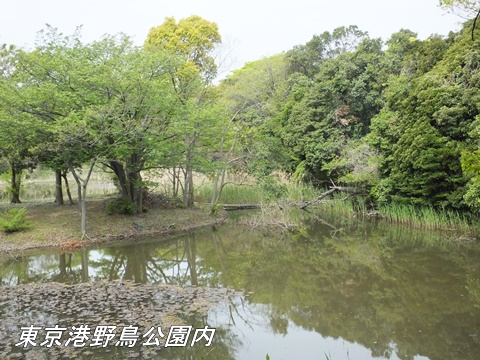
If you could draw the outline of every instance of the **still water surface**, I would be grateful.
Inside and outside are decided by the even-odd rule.
[[[272,359],[330,359],[334,360],[413,359],[417,360],[480,359],[480,247],[475,244],[462,245],[449,241],[455,234],[434,233],[371,222],[343,222],[333,219],[323,222],[314,215],[301,213],[294,216],[299,225],[297,232],[286,233],[275,230],[249,229],[234,222],[178,237],[139,240],[134,243],[113,245],[66,254],[43,252],[0,263],[0,282],[4,286],[32,283],[62,282],[70,284],[126,279],[145,284],[169,284],[232,288],[244,291],[246,295],[231,298],[231,304],[223,304],[200,319],[202,324],[218,328],[211,348],[196,347],[163,349],[154,356],[160,359],[265,359],[267,354]],[[83,358],[114,358],[99,352],[97,357],[92,355]],[[189,318],[193,326],[199,319]]]

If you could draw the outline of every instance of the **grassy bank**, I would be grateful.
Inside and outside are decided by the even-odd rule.
[[[351,220],[354,218],[376,218],[393,223],[402,224],[407,226],[429,230],[452,230],[470,234],[476,236],[480,233],[480,223],[473,221],[466,215],[456,211],[437,209],[430,207],[417,207],[409,205],[399,204],[389,204],[380,206],[375,210],[371,210],[364,201],[362,197],[348,197],[344,194],[336,193],[331,199],[320,202],[317,206],[335,216]]]
[[[435,209],[431,207],[416,207],[408,205],[396,204],[388,204],[390,205],[380,206],[378,212],[380,217],[392,222],[410,225],[416,227],[420,227],[428,229],[434,229],[455,230],[477,232],[479,225],[471,222],[466,216],[456,211],[453,211],[441,209]]]
[[[453,230],[477,236],[480,232],[480,223],[473,222],[465,215],[458,212],[427,207],[416,207],[408,205],[394,204],[383,205],[372,211],[372,205],[365,203],[363,196],[350,196],[349,194],[337,192],[317,203],[313,203],[311,207],[318,207],[327,212],[332,217],[342,221],[350,221],[361,218],[379,218],[385,221],[428,230]],[[313,199],[324,191],[309,186],[287,182],[268,182],[245,186],[226,185],[219,203],[226,204],[260,204],[268,206],[274,203],[279,204],[298,204]],[[212,189],[208,184],[197,189],[196,198],[199,202],[207,203],[211,200]]]
[[[190,230],[222,221],[222,216],[212,218],[206,209],[187,209],[165,208],[154,205],[148,212],[134,216],[122,215],[108,215],[105,208],[112,197],[99,196],[90,198],[87,204],[87,230],[89,238],[82,242],[77,241],[81,238],[80,225],[80,218],[78,207],[69,205],[59,206],[51,202],[27,202],[16,205],[0,205],[0,213],[13,207],[26,207],[28,213],[27,220],[30,227],[24,231],[7,234],[0,232],[0,253],[35,248],[56,246],[67,249],[81,246],[91,243],[97,243],[154,234],[167,234]]]

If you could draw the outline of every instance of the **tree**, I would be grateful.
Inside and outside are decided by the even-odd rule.
[[[177,23],[173,17],[167,17],[162,25],[155,27],[150,30],[144,45],[146,49],[151,49],[162,50],[172,52],[187,59],[196,69],[202,76],[205,81],[209,83],[215,78],[217,67],[211,53],[215,46],[221,42],[221,37],[216,23],[207,21],[198,16],[194,15],[181,20]]]
[[[226,172],[235,170],[255,176],[260,182],[274,170],[281,168],[287,160],[280,140],[276,135],[279,125],[276,118],[289,94],[288,72],[284,54],[280,54],[245,64],[242,68],[235,71],[220,83],[217,89],[219,93],[218,104],[223,110],[223,122],[219,144],[216,148],[216,163],[217,167],[213,185],[214,190],[211,204],[213,209],[220,198],[223,189],[226,184]]]
[[[0,158],[6,159],[10,167],[10,189],[12,203],[20,203],[20,191],[22,176],[22,172],[26,169],[35,167],[36,162],[32,153],[31,149],[38,140],[35,135],[36,131],[36,124],[32,121],[32,117],[27,114],[23,114],[21,110],[21,104],[13,94],[20,91],[21,87],[17,80],[17,69],[18,63],[17,59],[19,51],[13,46],[2,45],[0,48]]]
[[[352,25],[348,27],[343,26],[334,29],[332,33],[327,31],[319,35],[314,35],[312,39],[304,45],[300,45],[296,46],[291,50],[287,52],[286,57],[289,67],[290,72],[298,72],[310,78],[312,78],[320,69],[324,62],[332,59],[345,52],[353,52],[363,39],[368,37],[367,33],[359,30],[357,26]]]
[[[480,2],[477,0],[439,0],[439,6],[466,19],[470,19],[476,16],[480,9]]]
[[[9,93],[19,105],[15,109],[24,116],[35,120],[38,142],[35,146],[28,146],[43,162],[59,168],[64,164],[72,173],[77,183],[82,220],[82,233],[86,234],[86,190],[93,167],[100,161],[110,167],[118,178],[123,195],[135,203],[141,212],[142,206],[142,180],[140,174],[147,164],[151,166],[163,158],[152,159],[152,153],[160,148],[165,137],[164,131],[168,118],[173,111],[174,97],[169,75],[172,64],[176,60],[162,52],[150,53],[134,46],[126,36],[111,37],[86,45],[81,43],[77,35],[67,37],[57,33],[56,29],[50,28],[34,51],[21,53],[18,58],[15,84],[22,84],[16,89],[12,87]],[[86,175],[82,175],[81,168],[84,163],[89,163]]]
[[[379,112],[382,106],[382,93],[386,75],[384,71],[381,39],[364,39],[353,52],[343,52],[336,57],[324,62],[312,82],[299,75],[293,78],[296,82],[292,87],[291,98],[287,101],[282,115],[279,119],[282,127],[279,135],[292,160],[292,171],[296,177],[308,180],[323,181],[330,178],[337,179],[344,174],[338,172],[336,164],[328,165],[332,161],[336,163],[347,143],[351,140],[358,140],[368,133],[371,119]]]
[[[143,191],[142,170],[163,165],[165,152],[162,148],[167,145],[166,139],[173,136],[166,131],[170,121],[175,115],[177,110],[175,93],[170,80],[172,69],[178,67],[181,62],[162,51],[152,52],[147,52],[142,49],[134,47],[128,38],[108,38],[93,44],[95,50],[104,59],[100,65],[101,71],[96,85],[103,93],[105,102],[102,110],[105,115],[104,120],[109,126],[110,130],[105,136],[105,146],[110,150],[105,155],[102,163],[113,171],[118,179],[118,183],[124,196],[135,204],[137,211],[142,211]]]
[[[465,197],[466,185],[471,174],[462,170],[462,153],[472,148],[471,130],[473,122],[479,111],[479,98],[476,89],[479,52],[472,46],[467,27],[460,33],[456,35],[454,42],[450,38],[443,41],[431,38],[422,42],[415,40],[416,44],[406,51],[404,58],[410,58],[411,67],[424,70],[405,74],[390,76],[385,94],[386,105],[382,112],[373,120],[369,141],[383,156],[380,162],[380,175],[382,179],[375,190],[378,200],[461,209],[466,209]]]
[[[170,76],[176,94],[177,100],[181,108],[175,119],[175,124],[182,124],[177,129],[182,130],[177,134],[183,137],[184,145],[184,163],[183,202],[185,207],[193,206],[193,171],[195,166],[196,150],[203,127],[208,126],[208,122],[204,122],[197,116],[203,112],[204,102],[208,99],[209,85],[216,75],[217,67],[211,53],[215,46],[222,41],[216,24],[195,15],[181,20],[177,23],[174,18],[166,18],[163,24],[151,29],[144,44],[145,49],[151,52],[160,51],[167,51],[183,58],[187,61],[171,71]]]

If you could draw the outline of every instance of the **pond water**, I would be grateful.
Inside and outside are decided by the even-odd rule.
[[[4,260],[0,265],[0,282],[4,293],[31,283],[34,294],[39,283],[98,284],[101,293],[104,282],[127,280],[146,286],[164,284],[218,288],[233,288],[244,293],[229,296],[229,303],[213,299],[218,306],[200,314],[179,316],[186,323],[196,328],[213,327],[217,329],[210,347],[198,343],[194,346],[162,348],[154,353],[144,353],[142,347],[123,348],[117,347],[91,348],[87,353],[76,347],[73,353],[84,359],[110,358],[207,359],[267,359],[316,359],[348,360],[391,359],[439,360],[480,358],[480,247],[474,243],[461,244],[450,240],[460,235],[419,231],[378,222],[348,221],[300,212],[292,215],[299,226],[296,232],[287,233],[272,229],[250,229],[240,225],[233,219],[229,224],[204,229],[188,235],[158,239],[146,239],[65,254],[42,252]],[[47,313],[35,318],[43,323],[31,324],[28,310],[13,310],[0,301],[0,322],[11,311],[23,311],[16,327],[0,325],[0,331],[13,333],[13,337],[20,341],[20,327],[57,325],[48,321],[53,314]],[[6,343],[0,338],[0,356],[50,359],[46,348],[36,347],[25,350]],[[36,299],[41,304],[50,303],[52,295],[38,290]],[[93,307],[90,328],[105,324],[95,316]]]

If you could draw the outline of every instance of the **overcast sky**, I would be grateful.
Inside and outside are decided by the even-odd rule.
[[[294,0],[290,1],[282,0],[272,1],[250,0],[237,1],[221,0],[69,0],[1,0],[0,42],[29,48],[33,46],[37,32],[48,23],[67,35],[73,33],[76,26],[83,25],[82,37],[85,42],[100,39],[103,34],[113,34],[123,32],[131,36],[137,44],[142,45],[150,28],[161,24],[167,16],[173,16],[178,20],[194,14],[217,23],[224,41],[231,50],[234,61],[234,67],[240,67],[243,63],[291,49],[294,45],[303,44],[311,39],[313,35],[332,30],[339,26],[357,25],[361,30],[368,31],[371,37],[382,37],[385,41],[393,33],[402,28],[406,28],[417,32],[422,39],[434,33],[445,35],[450,31],[459,29],[460,18],[447,14],[437,7],[438,0]]]

